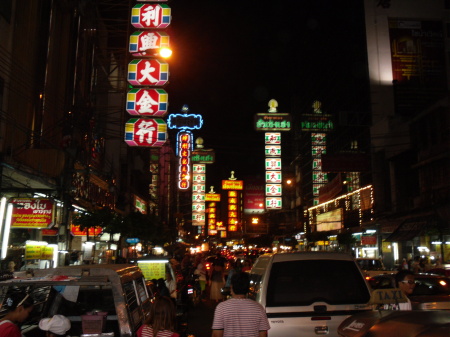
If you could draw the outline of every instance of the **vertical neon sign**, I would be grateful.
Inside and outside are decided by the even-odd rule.
[[[186,190],[190,188],[190,161],[192,142],[192,138],[190,133],[186,132],[180,132],[178,135],[178,142],[179,164],[179,177],[178,188],[182,190]]]

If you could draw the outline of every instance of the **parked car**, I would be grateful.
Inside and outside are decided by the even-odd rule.
[[[71,322],[70,336],[79,336],[86,334],[102,334],[126,337],[134,336],[139,327],[143,324],[151,306],[151,302],[142,272],[137,266],[131,265],[108,264],[100,265],[83,265],[45,269],[34,269],[32,278],[24,272],[15,272],[15,278],[0,282],[0,320],[8,312],[3,305],[11,292],[19,291],[28,293],[34,300],[35,308],[29,318],[22,326],[22,334],[27,337],[41,336],[42,332],[38,327],[39,319],[46,317],[50,317],[56,314],[65,315]]]
[[[447,311],[433,310],[435,311],[375,311],[360,313],[349,317],[342,322],[338,329],[339,337],[385,337],[389,336],[402,337],[437,337],[450,336],[450,316]]]
[[[372,309],[368,304],[371,296],[370,289],[354,259],[350,254],[326,252],[295,252],[293,253],[279,253],[262,255],[257,259],[250,272],[251,286],[249,297],[254,299],[265,308],[271,327],[268,333],[269,337],[304,336],[313,336],[317,335],[338,336],[337,331],[338,326],[346,317],[359,312]]]
[[[392,271],[388,271],[385,267],[381,259],[373,258],[357,258],[356,261],[358,265],[361,269],[363,272],[365,277],[368,279],[373,276],[380,274],[387,273],[392,273]]]
[[[409,297],[411,301],[412,307],[415,310],[450,310],[450,278],[434,274],[424,273],[415,274],[415,281],[416,285],[413,292]],[[368,281],[372,289],[378,289],[395,288],[395,274],[389,274],[376,275]]]

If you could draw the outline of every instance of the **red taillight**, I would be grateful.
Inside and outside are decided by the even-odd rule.
[[[209,270],[211,266],[210,263],[206,263],[205,267],[207,271],[208,270]]]

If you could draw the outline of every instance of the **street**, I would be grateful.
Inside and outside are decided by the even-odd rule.
[[[215,308],[217,303],[208,299],[201,302],[194,308],[190,308],[188,312],[187,319],[187,325],[186,332],[185,336],[200,337],[211,337],[211,329],[214,313]]]

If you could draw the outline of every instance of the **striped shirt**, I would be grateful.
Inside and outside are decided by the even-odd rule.
[[[142,327],[138,330],[137,335],[139,337],[179,337],[179,335],[178,334],[168,330],[160,330],[157,335],[158,336],[154,336],[152,327],[150,326],[145,324],[141,326]]]
[[[229,300],[219,303],[216,308],[212,328],[214,330],[224,330],[223,337],[258,337],[260,331],[266,331],[270,329],[270,326],[264,308],[258,303],[250,299],[239,299],[231,298]]]

